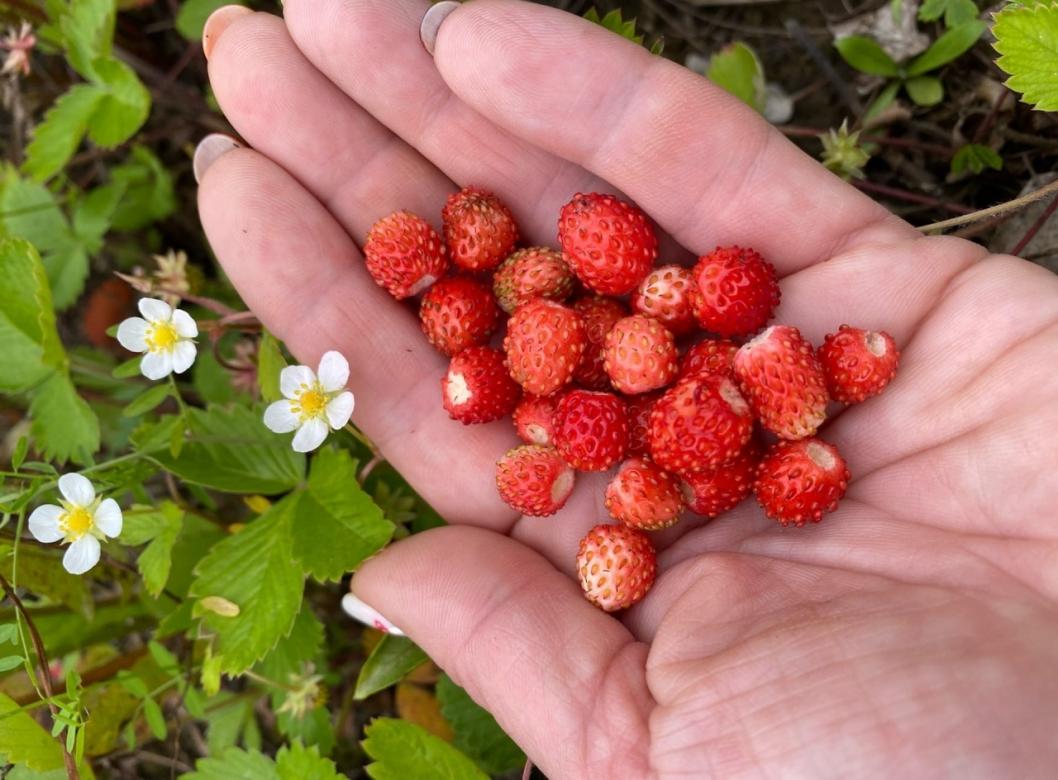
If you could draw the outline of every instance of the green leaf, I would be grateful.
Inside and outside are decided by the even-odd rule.
[[[21,467],[27,455],[28,451],[29,441],[27,436],[24,435],[19,438],[11,457],[11,463],[13,470],[17,472]]]
[[[283,368],[287,367],[287,362],[282,353],[278,340],[268,331],[264,331],[259,344],[258,353],[258,384],[261,396],[266,402],[273,402],[281,399],[282,395],[280,391],[279,377]]]
[[[137,356],[120,364],[113,369],[112,376],[119,379],[130,378],[140,375],[140,367],[142,356]]]
[[[11,656],[0,657],[0,674],[22,666],[24,662],[24,658],[19,655],[9,655]]]
[[[942,102],[944,95],[944,88],[942,83],[939,79],[929,76],[921,76],[905,81],[905,87],[913,102],[920,106],[932,106]]]
[[[413,670],[428,660],[427,655],[409,639],[389,634],[383,637],[362,666],[357,680],[354,698],[360,700],[368,697],[397,683]]]
[[[919,10],[918,15],[919,20],[928,22],[938,20],[941,16],[945,16],[945,25],[951,28],[976,18],[978,10],[974,0],[925,0]]]
[[[211,700],[206,716],[208,724],[207,735],[207,744],[210,756],[220,754],[227,748],[235,745],[246,728],[247,722],[254,720],[254,699],[234,695],[226,691],[221,693]]]
[[[758,111],[763,111],[765,95],[765,83],[762,65],[753,49],[745,43],[735,42],[727,46],[711,57],[706,76],[714,83],[740,99]]]
[[[868,124],[892,104],[902,85],[901,81],[895,80],[888,84],[878,95],[865,112],[862,122]]]
[[[92,141],[103,147],[114,147],[128,140],[142,127],[149,114],[151,101],[150,94],[130,67],[121,61],[111,58],[101,58],[92,64],[99,77],[97,84],[104,94],[88,121],[88,135]]]
[[[18,636],[18,627],[15,622],[11,622],[0,625],[0,644],[11,643],[17,642]]]
[[[834,45],[844,60],[855,69],[867,74],[891,77],[899,76],[899,67],[877,42],[868,37],[855,35],[838,39]]]
[[[324,637],[324,627],[307,603],[303,602],[300,610],[288,635],[282,638],[258,665],[259,671],[268,678],[285,683],[291,675],[301,673],[304,665],[315,660],[323,647]],[[276,691],[278,699],[285,698],[285,692]]]
[[[204,24],[212,12],[223,6],[233,4],[231,0],[185,0],[178,11],[175,22],[177,31],[186,39],[195,41],[201,40]],[[245,5],[241,1],[234,4]]]
[[[304,747],[299,741],[291,745],[282,747],[276,755],[276,763],[278,775],[281,780],[343,780],[344,776],[339,774],[333,761],[320,755],[316,747]]]
[[[95,78],[94,62],[98,57],[110,56],[116,16],[114,0],[72,0],[68,9],[57,21],[62,34],[68,60],[77,72],[85,78],[90,80]]]
[[[139,395],[126,406],[122,413],[126,417],[133,417],[141,415],[154,409],[169,397],[171,393],[171,387],[167,384],[152,386]]]
[[[136,230],[172,215],[176,208],[176,200],[172,178],[164,164],[147,147],[135,146],[127,161],[111,169],[111,183],[123,186],[123,195],[112,216],[112,229],[123,231]]]
[[[84,399],[78,395],[74,386],[65,373],[54,373],[34,393],[29,410],[32,426],[31,430],[38,449],[46,458],[64,463],[70,459],[83,464],[91,463],[92,455],[100,448],[100,430],[98,418]]]
[[[195,771],[181,775],[181,780],[285,780],[279,776],[275,765],[270,759],[259,752],[250,752],[234,747],[229,747],[216,757],[200,758],[195,765]]]
[[[394,527],[356,481],[356,463],[345,450],[324,449],[314,458],[306,490],[298,496],[296,526],[298,531],[294,536],[292,554],[301,564],[306,573],[321,581],[336,581],[346,573],[356,569],[362,561],[381,550],[392,536]]]
[[[90,612],[92,605],[85,578],[69,574],[61,565],[59,550],[22,544],[19,549],[17,571],[18,575],[17,582],[18,586],[27,588],[37,595],[68,607],[73,611],[85,614]],[[9,581],[13,579],[14,559],[11,544],[0,544],[0,570]]]
[[[172,502],[165,501],[156,510],[125,512],[120,542],[127,545],[138,545],[147,543],[147,547],[138,556],[137,565],[147,591],[157,598],[168,581],[172,565],[173,548],[183,526],[184,512]]]
[[[522,767],[525,762],[525,755],[500,727],[490,713],[474,702],[466,692],[445,675],[437,681],[436,694],[444,717],[452,727],[454,734],[453,744],[472,759],[488,774],[501,774]]]
[[[154,737],[160,740],[165,739],[168,730],[164,716],[160,707],[154,700],[148,697],[143,700],[143,710],[146,721]]]
[[[93,189],[77,202],[72,212],[73,232],[87,253],[92,256],[103,249],[103,236],[110,230],[112,217],[117,205],[124,193],[122,185],[110,184]]]
[[[995,63],[1010,76],[1006,83],[1009,88],[1022,94],[1022,100],[1041,111],[1054,111],[1058,109],[1058,3],[1040,3],[1030,6],[1008,5],[996,15],[992,31],[996,39],[994,47],[1000,56]]]
[[[956,175],[969,171],[975,174],[981,173],[986,167],[1001,171],[1003,165],[1003,161],[1000,155],[994,150],[987,146],[976,144],[967,144],[960,148],[953,157],[951,163],[951,172]]]
[[[0,297],[0,355],[3,355],[4,367],[0,374],[0,392],[18,392],[28,389],[42,380],[55,370],[55,357],[62,355],[57,336],[45,271],[36,249],[23,239],[2,238],[0,242],[0,277],[3,281],[4,295]]]
[[[487,776],[467,757],[450,744],[409,722],[390,718],[377,718],[365,728],[364,749],[375,762],[367,766],[367,774],[376,780],[406,780],[410,778],[428,778],[440,780],[486,780]]]
[[[5,694],[0,693],[0,752],[7,762],[23,765],[33,770],[44,772],[63,767],[63,755],[60,743],[50,736],[29,713],[22,711],[18,704]]]
[[[964,23],[947,31],[940,37],[924,52],[911,61],[907,68],[907,74],[912,77],[924,74],[945,65],[959,57],[974,45],[986,28],[985,24],[975,19]]]
[[[224,405],[234,400],[238,396],[232,384],[231,375],[217,360],[212,349],[203,349],[198,352],[192,371],[192,382],[196,391],[206,403]]]
[[[230,674],[242,673],[266,655],[292,628],[302,600],[303,583],[302,574],[290,561],[295,501],[287,499],[278,503],[240,531],[217,544],[196,568],[190,594],[192,598],[221,597],[239,606],[239,615],[225,618],[209,611],[202,615],[203,621],[217,636],[217,652],[222,656],[221,671]]]
[[[46,114],[44,120],[35,128],[31,142],[27,146],[23,171],[36,181],[45,181],[60,171],[78,148],[87,129],[89,121],[106,94],[94,85],[78,84],[61,96]]]

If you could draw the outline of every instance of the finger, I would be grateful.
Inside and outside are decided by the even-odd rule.
[[[456,9],[441,25],[434,54],[438,69],[453,92],[488,119],[526,141],[589,170],[626,193],[655,218],[663,229],[692,251],[706,252],[718,243],[753,245],[787,273],[827,258],[861,237],[884,242],[913,236],[912,228],[811,160],[745,104],[703,78],[583,19],[540,5],[512,0],[479,0]]]
[[[352,582],[357,595],[401,628],[486,709],[549,777],[647,777],[648,714],[653,703],[643,676],[648,647],[633,638],[621,623],[587,603],[576,584],[528,548],[506,537],[476,529],[450,527],[419,534],[390,547],[362,567]]]
[[[284,341],[300,362],[314,367],[325,350],[336,349],[346,355],[352,369],[351,388],[358,395],[354,420],[380,447],[386,457],[447,520],[508,529],[514,513],[499,500],[494,483],[495,456],[510,447],[514,436],[508,422],[466,427],[449,420],[441,404],[439,381],[447,363],[424,340],[413,313],[399,306],[370,280],[357,248],[325,208],[280,167],[256,152],[239,148],[220,157],[207,170],[199,187],[199,212],[210,243],[242,298],[269,329]]]

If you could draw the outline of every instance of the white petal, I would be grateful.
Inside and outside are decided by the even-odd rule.
[[[280,400],[269,405],[265,412],[263,420],[266,427],[276,433],[287,433],[296,430],[300,421],[291,409],[291,403],[287,400]]]
[[[91,534],[85,534],[70,545],[63,558],[63,566],[69,573],[77,575],[85,573],[98,563],[100,556],[100,544],[98,539]]]
[[[96,511],[94,517],[95,526],[105,535],[112,538],[118,537],[122,531],[123,523],[122,511],[116,501],[110,497],[102,501]]]
[[[186,312],[180,309],[175,309],[172,313],[171,322],[178,334],[184,338],[194,338],[198,336],[198,330],[197,325],[193,318]]]
[[[31,514],[28,521],[30,532],[34,538],[41,542],[50,543],[62,539],[64,535],[59,526],[59,518],[64,512],[63,508],[56,505],[47,504],[37,507]]]
[[[316,375],[309,367],[297,365],[284,368],[280,375],[280,391],[284,397],[292,400],[296,399],[302,390],[312,385],[316,380]]]
[[[309,420],[300,427],[293,440],[292,445],[295,452],[311,452],[320,446],[326,438],[328,433],[328,426],[323,420],[317,417]]]
[[[173,348],[171,357],[172,363],[172,370],[178,374],[182,373],[189,369],[194,362],[197,352],[195,344],[191,341],[181,340],[176,343]]]
[[[172,309],[168,304],[161,300],[150,298],[141,298],[138,304],[139,310],[144,317],[149,322],[166,322],[170,320],[172,313]]]
[[[148,325],[147,321],[139,317],[131,317],[121,322],[116,333],[117,341],[127,350],[133,352],[143,352],[147,350],[146,333]]]
[[[164,378],[172,372],[173,368],[173,358],[171,353],[167,351],[161,351],[157,352],[150,352],[145,355],[141,361],[140,371],[147,379],[156,380]]]
[[[321,358],[318,375],[320,383],[325,392],[336,392],[345,388],[349,377],[349,365],[346,359],[337,351],[328,351]]]
[[[58,488],[60,492],[67,501],[76,506],[85,507],[89,506],[95,499],[95,491],[91,482],[81,474],[75,473],[69,473],[60,477],[58,481]]]
[[[331,428],[335,430],[341,429],[350,419],[354,406],[354,397],[351,392],[346,391],[333,398],[326,406],[326,415]]]

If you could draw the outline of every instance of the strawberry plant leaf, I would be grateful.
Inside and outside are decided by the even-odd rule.
[[[22,171],[36,181],[47,181],[62,169],[80,145],[90,120],[105,96],[104,92],[94,85],[78,84],[60,97],[45,115],[44,120],[34,128],[32,139],[26,149],[26,158]]]
[[[449,722],[455,735],[453,744],[477,763],[483,771],[491,775],[505,773],[523,766],[525,762],[525,755],[517,745],[508,737],[488,711],[481,707],[445,674],[437,681],[436,692],[444,718]]]
[[[362,667],[357,680],[354,698],[360,700],[368,697],[397,683],[413,670],[428,660],[427,655],[409,639],[387,634],[375,647]]]
[[[937,78],[929,76],[921,76],[905,81],[905,87],[913,102],[920,106],[932,106],[938,104],[944,98],[944,90],[942,82]]]
[[[986,167],[1001,171],[1003,164],[1002,157],[994,150],[987,146],[976,144],[967,144],[960,148],[953,157],[951,163],[951,173],[957,175],[970,171],[975,174],[981,173]]]
[[[8,763],[18,764],[40,772],[63,768],[63,755],[61,745],[27,712],[22,710],[16,702],[5,694],[0,693],[0,722],[4,723],[0,731],[0,752]]]
[[[278,340],[268,331],[264,331],[259,343],[258,354],[258,385],[262,398],[269,403],[282,399],[279,384],[279,377],[282,370],[288,365],[282,353]]]
[[[0,390],[7,392],[19,392],[32,387],[53,372],[54,367],[49,359],[46,341],[57,340],[49,293],[44,269],[36,249],[24,239],[2,238],[0,242],[0,279],[4,280],[5,294],[0,300],[0,352],[4,357],[4,369],[0,374]]]
[[[195,771],[182,775],[180,780],[281,780],[273,761],[258,751],[249,751],[234,747],[229,747],[218,755],[199,759],[195,765]]]
[[[97,84],[103,95],[89,118],[87,127],[89,138],[98,145],[105,147],[114,147],[126,141],[136,133],[147,119],[150,110],[151,100],[150,94],[129,66],[114,58],[100,58],[94,62],[93,66],[98,76]]]
[[[87,254],[94,255],[103,249],[103,237],[110,229],[113,214],[120,200],[124,194],[122,185],[111,184],[95,188],[77,201],[72,211],[72,221],[73,233]]]
[[[167,384],[161,384],[149,388],[132,400],[122,411],[124,417],[137,417],[154,409],[169,397],[171,393],[171,387]]]
[[[343,776],[339,774],[333,761],[320,755],[317,746],[305,747],[299,741],[293,744],[281,747],[276,756],[276,768],[280,780],[343,780]]]
[[[57,21],[69,63],[84,79],[95,80],[96,74],[93,64],[98,57],[108,57],[111,52],[116,16],[114,0],[72,0]]]
[[[946,27],[951,28],[972,20],[977,17],[978,11],[975,0],[925,0],[920,7],[918,14],[918,20],[926,22],[938,21],[943,15]]]
[[[839,53],[845,61],[855,69],[867,74],[891,77],[899,76],[899,67],[877,42],[867,37],[854,35],[838,39],[834,44]]]
[[[924,52],[912,60],[907,67],[907,75],[913,77],[927,73],[951,62],[970,49],[977,41],[986,28],[984,23],[975,19],[948,30],[941,36]]]
[[[232,0],[186,0],[181,5],[175,20],[176,29],[184,38],[194,41],[201,40],[204,25],[209,16],[220,7],[233,4],[245,5],[244,1],[232,3]]]
[[[91,463],[93,454],[99,449],[100,439],[99,420],[85,400],[79,395],[65,371],[53,374],[35,390],[29,409],[32,426],[31,430],[38,450],[48,459],[64,463],[70,460],[83,464]]]
[[[182,529],[184,512],[172,502],[165,502],[156,510],[126,512],[120,540],[124,544],[131,545],[148,544],[137,558],[137,568],[143,578],[145,587],[152,596],[158,597],[168,581],[172,567],[173,548]]]
[[[765,95],[765,84],[763,68],[754,50],[745,43],[735,42],[727,46],[711,57],[705,76],[714,83],[740,99],[759,112],[763,110]]]
[[[428,777],[440,780],[485,780],[488,776],[475,765],[472,760],[450,744],[409,722],[390,718],[377,718],[365,728],[364,750],[375,761],[367,767],[367,774],[375,780],[405,780],[412,777]]]
[[[147,147],[135,146],[126,162],[111,168],[111,183],[123,187],[122,196],[112,215],[112,229],[126,231],[140,229],[169,216],[177,206],[172,177],[161,161]]]
[[[77,613],[90,614],[93,606],[84,578],[69,574],[58,563],[56,553],[48,549],[25,545],[20,548],[18,558],[18,585],[29,589],[38,595],[65,606]],[[0,570],[9,581],[13,578],[14,561],[11,544],[2,544],[0,548]]]
[[[1006,83],[1009,88],[1022,94],[1022,100],[1041,111],[1058,111],[1058,69],[1054,66],[1058,58],[1058,3],[1039,3],[1031,6],[1010,4],[996,15],[993,31],[996,40],[994,47],[1000,56],[995,63],[1010,76]]]

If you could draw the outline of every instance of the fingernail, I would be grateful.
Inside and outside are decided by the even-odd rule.
[[[240,17],[254,13],[251,9],[241,5],[227,5],[219,8],[209,16],[203,28],[202,44],[204,56],[208,60],[221,35],[233,21]]]
[[[389,621],[377,611],[351,593],[347,593],[342,599],[341,604],[343,609],[352,617],[365,625],[370,626],[380,631],[397,636],[405,636],[404,632]]]
[[[444,21],[461,3],[454,0],[444,0],[433,5],[429,8],[423,18],[420,28],[420,38],[424,47],[429,54],[433,55],[439,30]]]
[[[226,134],[214,133],[203,138],[199,143],[195,151],[193,159],[193,172],[197,183],[201,182],[207,169],[220,157],[234,149],[243,148],[242,144]]]

